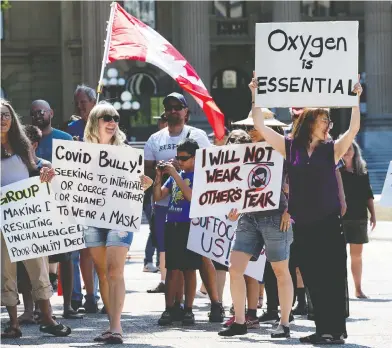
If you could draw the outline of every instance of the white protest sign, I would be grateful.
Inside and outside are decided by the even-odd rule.
[[[53,140],[53,166],[56,172],[56,176],[53,180],[53,189],[56,200],[61,201],[57,208],[61,215],[73,217],[77,223],[89,226],[132,232],[138,231],[140,227],[144,193],[140,180],[140,176],[143,172],[143,150],[133,148],[129,146],[117,146],[58,140]]]
[[[392,162],[391,160],[386,176],[380,200],[380,205],[390,207],[392,207]]]
[[[206,217],[194,219],[191,222],[191,226],[188,241],[187,248],[199,254],[217,262],[223,265],[229,266],[230,255],[231,249],[234,243],[235,235],[235,231],[237,226],[237,222],[232,222],[225,216],[219,218],[215,217]],[[257,261],[249,262],[245,272],[245,274],[262,282],[263,278],[266,257],[263,249]]]
[[[255,106],[265,107],[350,107],[358,105],[357,95],[351,93],[358,80],[358,21],[340,21],[336,22],[304,22],[282,23],[256,23],[255,72],[258,83],[255,98]]]
[[[240,212],[245,212],[278,209],[282,182],[283,158],[280,154],[265,142],[255,143],[205,148],[196,151],[195,170],[190,213],[191,218],[210,216],[212,210],[215,216],[223,216],[229,213],[232,208],[236,208]]]
[[[85,248],[83,233],[84,226],[79,225],[71,225],[67,220],[62,218],[56,211],[54,197],[50,193],[50,184],[41,183],[39,177],[34,177],[25,180],[19,181],[1,188],[1,231],[5,240],[11,261],[12,262],[63,253]]]

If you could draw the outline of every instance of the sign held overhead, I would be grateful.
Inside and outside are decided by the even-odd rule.
[[[358,21],[342,21],[340,22],[304,22],[282,23],[256,23],[256,46],[255,69],[258,86],[254,105],[262,107],[352,107],[358,105],[357,95],[351,92],[358,81]]]

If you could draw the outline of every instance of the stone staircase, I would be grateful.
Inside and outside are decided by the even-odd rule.
[[[392,159],[392,147],[389,149],[383,149],[379,151],[376,149],[369,149],[363,150],[363,156],[367,163],[370,180],[374,194],[380,194],[382,190],[384,183],[389,164]]]

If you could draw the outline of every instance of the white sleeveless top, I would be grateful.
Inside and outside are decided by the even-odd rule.
[[[1,159],[1,187],[11,184],[15,182],[29,178],[29,173],[28,169],[21,159],[18,155],[12,155],[10,158]]]

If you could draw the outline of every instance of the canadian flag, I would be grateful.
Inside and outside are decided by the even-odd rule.
[[[150,63],[160,68],[177,81],[180,87],[192,95],[204,112],[217,138],[222,139],[225,133],[224,124],[224,116],[209,94],[205,86],[194,69],[178,51],[164,38],[150,27],[129,14],[116,2],[114,8],[113,21],[111,26],[109,22],[109,44],[107,61],[106,63],[118,60],[137,60]]]

